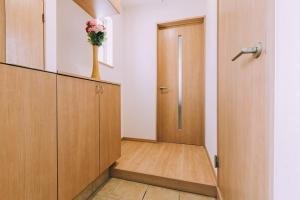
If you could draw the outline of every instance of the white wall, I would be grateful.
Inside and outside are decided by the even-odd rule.
[[[206,145],[211,161],[215,160],[214,159],[214,155],[217,155],[217,58],[217,0],[207,0],[206,26],[206,59],[206,98],[205,121],[205,129],[206,135],[205,139]],[[215,171],[217,172],[217,168]]]
[[[276,56],[275,101],[275,111],[274,160],[274,200],[299,199],[300,195],[299,185],[300,175],[300,158],[299,154],[300,150],[300,66],[300,61],[299,57],[300,53],[300,28],[299,23],[300,15],[299,10],[300,6],[300,2],[296,0],[276,0]]]
[[[56,0],[45,0],[45,6],[44,4],[45,10],[45,20],[46,18],[45,27],[45,69],[48,71],[56,72],[57,67],[56,50]]]
[[[61,71],[77,74],[85,76],[90,76],[92,69],[92,46],[88,43],[86,34],[85,30],[85,26],[86,21],[92,18],[76,4],[70,0],[58,0],[57,3],[57,56],[58,70]],[[101,64],[101,79],[109,81],[117,82],[122,83],[122,76],[121,72],[122,68],[121,58],[122,40],[121,36],[122,30],[122,18],[120,15],[112,16],[114,27],[114,48],[114,68],[110,68]]]
[[[123,14],[124,30],[124,37],[123,88],[124,136],[129,137],[156,140],[156,111],[157,59],[156,51],[157,43],[157,23],[193,17],[206,15],[206,30],[207,34],[206,41],[206,142],[211,158],[216,154],[217,135],[216,128],[216,107],[217,83],[216,79],[217,75],[216,71],[217,69],[217,31],[216,14],[217,9],[216,0],[199,0],[165,0],[162,4],[158,1],[152,3],[142,4],[126,7]]]

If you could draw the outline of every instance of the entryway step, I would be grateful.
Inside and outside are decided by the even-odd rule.
[[[152,175],[139,173],[121,170],[116,169],[112,168],[111,172],[111,176],[115,178],[118,178],[130,181],[133,181],[142,183],[167,188],[181,191],[186,192],[204,195],[214,197],[218,196],[217,195],[217,191],[216,186],[190,182],[168,178]]]
[[[117,178],[148,184],[156,186],[164,187],[181,191],[216,197],[217,195],[217,188],[214,173],[204,147],[200,146],[189,145],[168,143],[152,143],[148,142],[126,141],[122,141],[122,156],[111,169],[111,176]]]

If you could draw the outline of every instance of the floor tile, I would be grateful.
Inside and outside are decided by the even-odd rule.
[[[97,197],[101,197],[104,199],[98,199],[101,200],[107,200],[104,198],[108,198],[110,200],[142,200],[148,186],[144,184],[133,182],[123,180],[119,180],[116,185],[114,185],[110,188],[106,189],[106,191],[102,193],[101,194],[101,190],[96,196]]]
[[[154,186],[151,186],[144,184],[112,178],[104,185],[92,199],[93,200],[217,200],[214,198],[199,195],[182,192]]]
[[[96,196],[103,196],[107,195],[111,193],[121,184],[122,180],[113,178],[111,178],[104,186],[104,187],[100,189],[100,190]]]
[[[204,196],[194,194],[188,193],[180,192],[180,200],[215,200],[215,198]]]
[[[145,195],[144,200],[179,200],[179,192],[177,191],[172,190],[158,187],[150,186],[149,186]]]
[[[116,200],[111,198],[110,197],[104,196],[97,196],[99,195],[95,196],[92,200]]]

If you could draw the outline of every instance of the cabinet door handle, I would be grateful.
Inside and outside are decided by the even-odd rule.
[[[96,94],[99,94],[100,92],[100,85],[96,85]]]
[[[104,88],[102,84],[100,87],[100,93],[103,94],[104,92]]]

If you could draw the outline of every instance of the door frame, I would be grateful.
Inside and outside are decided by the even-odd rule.
[[[204,69],[203,67],[204,75],[203,87],[204,91],[204,99],[203,108],[204,106],[203,113],[203,131],[204,129],[203,138],[203,145],[205,148],[206,144],[205,140],[206,136],[206,131],[205,127],[206,123],[206,94],[206,33],[207,35],[206,26],[206,15],[201,15],[203,16],[197,16],[189,18],[177,19],[177,20],[161,22],[157,23],[156,34],[156,85],[155,89],[156,89],[155,95],[156,95],[156,122],[156,137],[155,142],[159,142],[158,121],[158,112],[159,114],[158,107],[158,60],[159,54],[158,56],[159,51],[158,49],[159,45],[158,44],[158,40],[159,30],[162,28],[167,28],[184,25],[198,23],[203,23],[204,27]]]
[[[275,0],[266,0],[268,3],[267,15],[268,27],[267,37],[271,42],[267,42],[265,47],[268,52],[268,56],[266,60],[266,64],[274,67],[272,74],[275,80],[275,21]],[[269,136],[269,153],[268,157],[269,167],[269,173],[268,177],[270,182],[269,188],[270,198],[269,200],[273,200],[273,190],[274,170],[274,114],[275,88],[272,88],[272,91],[269,93],[272,94],[272,101],[269,106],[272,107],[271,112],[271,124]],[[219,115],[220,111],[219,104],[219,79],[220,71],[219,73],[220,63],[219,57],[220,43],[220,39],[219,41],[220,33],[219,29],[220,23],[220,0],[217,0],[217,155],[220,155],[220,142],[219,119]],[[219,172],[220,168],[217,168],[217,187],[218,199],[223,200],[222,193],[219,187],[219,177],[220,179]],[[272,84],[275,84],[274,80]]]

